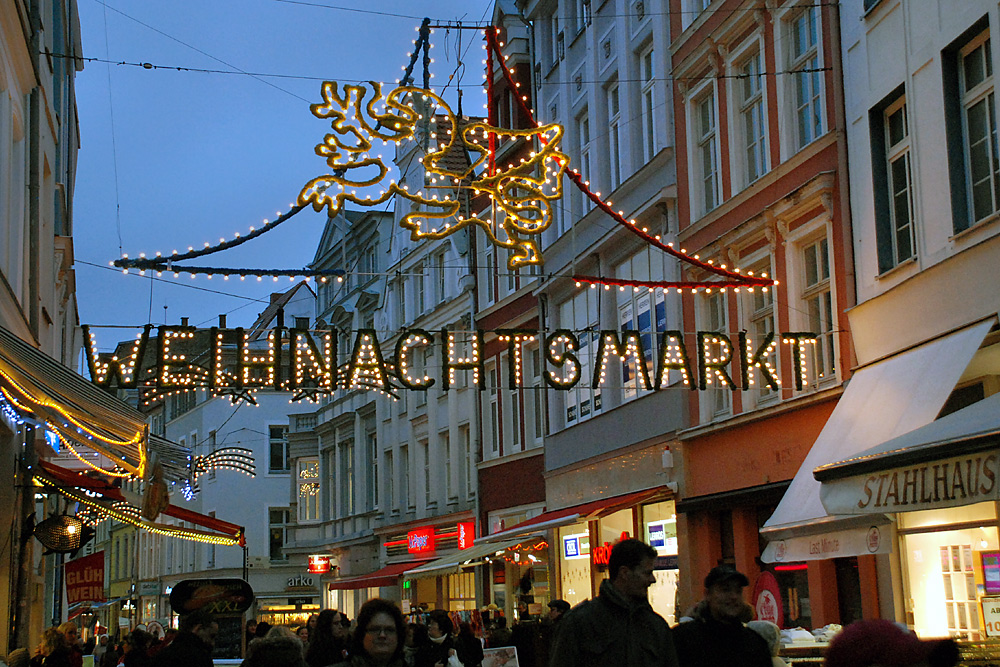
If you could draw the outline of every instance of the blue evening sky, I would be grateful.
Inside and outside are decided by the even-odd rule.
[[[289,280],[224,279],[166,275],[156,280],[107,268],[121,254],[182,252],[240,234],[287,209],[305,182],[326,171],[324,161],[313,153],[330,124],[311,115],[308,104],[320,101],[321,80],[378,80],[394,83],[406,65],[421,17],[479,23],[492,10],[493,0],[214,0],[154,2],[79,0],[84,57],[166,66],[280,75],[259,76],[181,71],[89,62],[76,79],[81,141],[74,205],[74,237],[80,322],[95,325],[177,324],[185,316],[196,326],[213,326],[219,313],[228,313],[229,326],[248,325],[263,308],[271,292],[289,288]],[[326,218],[309,208],[264,236],[234,249],[189,262],[210,266],[300,268],[311,261]],[[462,31],[464,113],[481,114],[484,100],[481,33]],[[438,90],[456,68],[456,31],[438,30],[432,35],[434,84]],[[101,350],[133,335],[129,331],[97,330]],[[454,81],[445,96],[450,103],[456,100]]]

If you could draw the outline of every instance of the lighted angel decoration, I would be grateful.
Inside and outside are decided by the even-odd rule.
[[[345,85],[342,91],[336,82],[324,82],[322,89],[324,103],[310,106],[315,116],[331,119],[332,132],[315,149],[334,172],[309,180],[298,196],[299,205],[311,203],[316,212],[326,208],[331,216],[338,214],[348,201],[360,206],[376,206],[397,195],[416,205],[400,220],[401,227],[410,230],[412,239],[441,239],[472,224],[482,228],[492,244],[512,250],[507,265],[512,269],[542,261],[537,237],[548,228],[553,220],[551,203],[562,196],[562,176],[569,158],[558,150],[563,131],[561,125],[546,125],[530,130],[512,130],[496,127],[477,121],[459,124],[459,120],[441,97],[427,90],[413,87],[396,87],[383,98],[381,84],[371,81],[373,96],[366,101],[368,89],[360,85]],[[372,157],[373,139],[397,144],[414,138],[417,125],[423,114],[431,115],[438,108],[443,109],[448,140],[422,158],[426,174],[448,186],[439,188],[441,196],[392,181],[376,196],[358,194],[357,189],[383,184],[390,171],[380,156]],[[503,170],[487,169],[490,136],[540,137],[541,147],[528,158]],[[487,194],[493,202],[492,210],[482,217],[460,215],[461,201],[453,196],[460,189],[471,189],[474,194]],[[446,159],[460,145],[472,158],[462,162],[460,171]]]

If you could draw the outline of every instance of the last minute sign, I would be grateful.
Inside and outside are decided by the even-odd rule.
[[[564,328],[543,335],[536,331],[511,329],[468,332],[405,329],[397,335],[392,358],[383,356],[383,344],[374,328],[354,331],[352,353],[346,363],[337,363],[338,339],[353,334],[333,329],[320,332],[279,326],[253,339],[245,329],[159,327],[154,337],[148,325],[124,356],[99,354],[89,327],[84,326],[85,348],[93,382],[105,388],[140,388],[162,392],[207,388],[214,391],[262,389],[329,392],[339,388],[424,391],[436,385],[447,391],[455,384],[458,373],[471,373],[474,385],[485,389],[484,341],[491,333],[508,347],[508,386],[523,387],[523,345],[539,340],[544,360],[540,375],[546,386],[559,391],[587,385],[595,389],[603,385],[609,363],[633,362],[642,388],[656,391],[668,386],[676,373],[691,390],[725,387],[734,391],[751,389],[757,384],[776,390],[781,382],[769,360],[780,345],[789,347],[796,390],[806,382],[808,347],[817,341],[812,332],[771,333],[753,342],[745,333],[663,331],[655,337],[655,351],[646,348],[654,342],[652,335],[634,330],[572,331]],[[442,361],[438,378],[419,373],[411,361],[418,353],[439,346]],[[596,348],[596,353],[581,360],[585,352]],[[587,378],[584,373],[585,366],[594,369]]]

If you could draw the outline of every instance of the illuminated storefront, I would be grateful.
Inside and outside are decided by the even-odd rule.
[[[533,562],[521,561],[520,579],[514,584],[521,584],[524,577],[531,576],[531,600],[536,606],[525,608],[518,604],[514,618],[519,619],[523,611],[534,617],[545,612],[544,604],[553,599],[565,599],[571,606],[596,596],[603,580],[608,577],[608,560],[612,546],[624,537],[637,537],[654,546],[658,554],[655,571],[656,581],[649,589],[650,602],[659,613],[672,622],[675,617],[678,548],[675,507],[668,488],[660,487],[542,513],[507,530],[487,537],[490,544],[506,547],[507,554],[522,552],[528,537],[534,537],[538,546],[545,542],[547,548],[535,550]],[[494,578],[494,600],[502,609],[499,594],[510,595],[512,590],[524,590],[524,585],[514,586],[506,578],[502,588]],[[539,586],[546,573],[547,587]]]
[[[1000,537],[996,505],[1000,492],[1000,453],[1000,394],[995,394],[846,460],[817,468],[814,476],[822,483],[821,496],[825,508],[832,513],[861,515],[888,514],[896,516],[894,558],[898,560],[905,622],[923,637],[947,636],[974,641],[1000,636],[1000,629],[987,611],[1000,600]]]

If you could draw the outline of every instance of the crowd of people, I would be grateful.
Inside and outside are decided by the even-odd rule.
[[[608,568],[610,578],[603,582],[597,597],[574,607],[560,624],[550,658],[549,667],[593,667],[610,665],[688,667],[780,667],[786,663],[779,657],[780,634],[776,625],[765,621],[752,621],[753,611],[744,601],[743,592],[750,580],[732,566],[722,565],[713,568],[704,580],[704,598],[683,616],[680,623],[672,628],[653,609],[648,600],[648,587],[655,583],[656,549],[634,538],[618,542],[611,550]],[[909,630],[887,620],[865,620],[852,623],[833,639],[825,655],[825,667],[955,667],[960,655],[954,640],[921,641]]]
[[[628,538],[611,549],[608,567],[610,577],[601,584],[599,595],[572,608],[563,599],[550,601],[548,617],[539,623],[520,623],[509,629],[503,616],[492,619],[482,640],[466,622],[456,624],[446,610],[430,611],[424,623],[407,623],[395,602],[375,598],[363,604],[354,623],[338,610],[325,610],[309,618],[307,624],[294,629],[251,620],[246,627],[244,667],[482,667],[485,647],[515,646],[520,667],[601,667],[623,665],[642,667],[782,667],[780,631],[774,623],[752,620],[753,612],[742,596],[749,578],[729,565],[714,567],[704,580],[704,597],[672,629],[648,602],[648,587],[655,582],[656,549],[638,540]],[[46,630],[34,655],[21,648],[10,653],[5,664],[15,667],[82,667],[84,655],[93,655],[94,667],[210,667],[218,624],[205,612],[193,612],[180,617],[178,628],[159,638],[141,629],[132,630],[115,645],[106,634],[81,643],[77,627],[72,621]],[[890,621],[868,620],[852,623],[831,641],[824,663],[828,667],[954,667],[960,658],[953,640],[921,641],[910,631]]]

